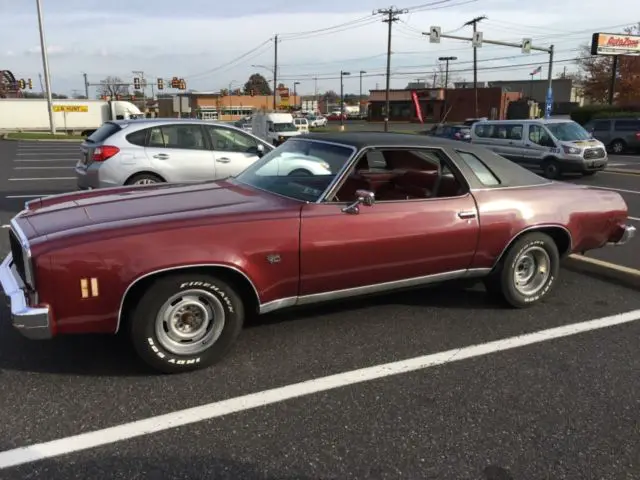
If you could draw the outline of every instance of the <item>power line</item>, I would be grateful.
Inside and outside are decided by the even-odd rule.
[[[266,45],[272,41],[271,37],[260,44],[256,47],[250,50],[230,61],[218,66],[203,72],[192,74],[186,77],[192,79],[198,77],[205,76],[220,70],[231,65],[244,58],[261,49]]]

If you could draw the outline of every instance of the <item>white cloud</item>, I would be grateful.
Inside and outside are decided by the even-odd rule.
[[[178,76],[187,78],[189,86],[199,89],[217,89],[234,80],[243,81],[255,70],[250,64],[273,65],[273,48],[272,43],[234,65],[206,73],[246,52],[278,32],[307,31],[343,23],[355,18],[370,16],[372,22],[359,28],[295,39],[292,35],[281,34],[282,41],[279,45],[279,76],[289,82],[300,80],[299,92],[311,93],[315,90],[314,74],[318,76],[318,90],[339,89],[337,78],[341,69],[366,70],[369,75],[385,73],[386,25],[371,16],[371,10],[363,8],[361,12],[350,13],[290,14],[285,12],[232,18],[215,18],[209,13],[192,18],[113,14],[100,12],[74,12],[44,15],[53,85],[66,91],[82,87],[81,71],[88,72],[90,81],[96,82],[110,74],[130,79],[132,70],[144,70],[149,78]],[[616,0],[616,9],[605,3],[592,3],[585,9],[583,0],[539,0],[530,4],[508,0],[487,0],[473,4],[403,15],[402,22],[394,23],[392,69],[397,75],[392,78],[392,88],[401,88],[417,78],[432,78],[433,66],[440,55],[455,55],[459,59],[451,64],[452,77],[470,79],[472,51],[468,43],[445,39],[439,44],[431,44],[419,33],[439,24],[444,32],[458,29],[464,21],[484,13],[489,19],[478,25],[485,38],[518,42],[524,37],[532,37],[534,45],[556,45],[556,71],[574,66],[569,60],[577,55],[579,46],[590,41],[591,32],[626,23],[629,12],[637,8],[637,0]],[[544,54],[522,55],[518,49],[485,45],[479,51],[479,80],[527,78],[532,67],[501,69],[504,65],[539,63],[546,66],[547,58]],[[36,15],[5,16],[0,21],[0,30],[8,40],[3,46],[14,51],[22,51],[25,37],[37,44],[38,38]],[[40,70],[39,47],[34,47],[31,55],[15,56],[3,63],[17,75],[35,77]],[[363,83],[364,90],[384,85],[384,76],[365,76]],[[344,80],[346,91],[357,91],[359,84],[356,75]],[[457,31],[457,35],[471,35],[470,27]],[[261,69],[268,79],[272,74]]]

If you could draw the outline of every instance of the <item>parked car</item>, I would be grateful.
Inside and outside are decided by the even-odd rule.
[[[604,144],[594,138],[582,127],[574,121],[559,119],[536,119],[534,120],[497,120],[477,121],[471,128],[471,143],[481,145],[521,165],[534,170],[541,170],[548,179],[556,179],[567,173],[578,173],[584,176],[589,176],[605,169],[608,163],[608,157]]]
[[[299,118],[295,118],[294,117],[293,122],[296,128],[300,133],[305,134],[309,133],[309,123],[307,119],[308,118],[300,117]]]
[[[608,150],[619,155],[627,151],[640,151],[640,117],[595,119],[587,123],[584,128],[598,140],[607,146]]]
[[[273,148],[270,144],[251,134],[228,123],[191,119],[164,119],[122,120],[106,122],[80,145],[80,158],[75,167],[78,189],[92,189],[118,186],[170,182],[192,182],[225,178],[239,173]]]
[[[12,221],[8,234],[12,251],[0,266],[0,283],[10,300],[12,325],[28,338],[47,339],[57,335],[96,333],[127,335],[141,358],[158,371],[171,373],[205,367],[224,357],[240,332],[247,314],[272,312],[284,308],[459,279],[481,279],[489,292],[516,308],[528,307],[546,299],[559,282],[561,259],[570,254],[628,242],[636,231],[627,222],[627,205],[618,192],[547,180],[484,148],[458,142],[415,135],[373,132],[369,133],[311,134],[293,138],[271,151],[234,178],[196,183],[139,185],[64,194],[32,200]],[[289,164],[303,161],[317,165],[313,172],[291,174]]]
[[[463,141],[467,142],[471,141],[471,131],[469,127],[462,125],[452,125],[442,124],[436,126],[430,130],[421,133],[428,135],[443,138],[448,138],[454,140]]]
[[[328,122],[326,118],[320,115],[319,116],[311,115],[310,115],[306,117],[308,119],[310,128],[314,128],[323,127],[327,126]]]

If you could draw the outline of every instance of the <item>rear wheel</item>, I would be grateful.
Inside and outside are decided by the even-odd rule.
[[[194,273],[184,273],[161,278],[154,282],[144,293],[131,313],[130,320],[130,337],[136,351],[142,360],[154,369],[164,373],[176,373],[204,368],[212,365],[223,358],[233,345],[242,328],[244,317],[244,306],[240,296],[230,284],[212,276]]]
[[[561,174],[561,170],[558,161],[554,159],[548,159],[544,161],[542,167],[544,176],[549,179],[556,179],[560,178]]]
[[[143,185],[159,183],[163,183],[165,181],[158,176],[150,173],[143,173],[141,174],[134,175],[128,179],[125,183],[125,185]]]
[[[540,301],[550,293],[558,277],[560,262],[560,257],[557,246],[551,237],[543,233],[535,232],[527,234],[516,240],[505,255],[496,269],[485,281],[485,285],[489,293],[499,297],[513,307],[520,308],[528,307]]]

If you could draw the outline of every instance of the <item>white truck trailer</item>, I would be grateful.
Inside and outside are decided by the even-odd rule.
[[[145,117],[133,103],[125,101],[84,100],[66,99],[55,99],[53,103],[53,117],[56,130],[83,135],[89,135],[107,121],[112,120]],[[0,99],[0,131],[9,132],[13,131],[36,132],[49,130],[49,118],[46,99]]]
[[[267,113],[257,112],[252,117],[252,133],[267,142],[277,146],[289,138],[300,135],[301,133],[294,124],[293,116],[289,113],[271,112]]]

